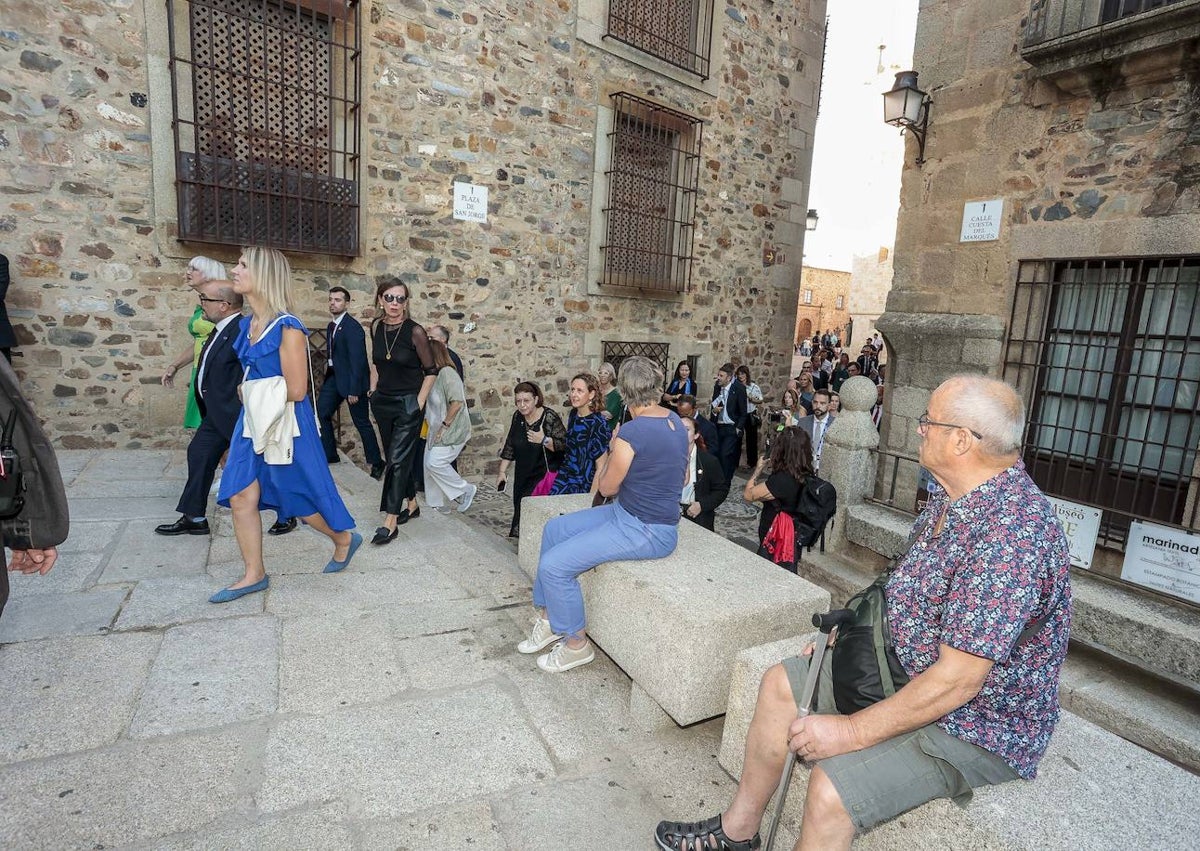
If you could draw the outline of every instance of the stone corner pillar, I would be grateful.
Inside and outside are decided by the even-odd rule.
[[[822,454],[820,475],[834,485],[838,499],[838,508],[833,522],[826,532],[826,550],[835,553],[845,553],[849,545],[846,536],[846,516],[849,506],[863,503],[874,487],[877,460],[875,452],[879,445],[879,435],[869,412],[876,400],[876,385],[867,377],[857,376],[848,379],[840,389],[841,408],[826,436]]]

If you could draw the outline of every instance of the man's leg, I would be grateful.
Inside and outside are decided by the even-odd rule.
[[[811,769],[804,805],[801,836],[795,851],[824,851],[828,849],[850,849],[856,829],[834,785],[818,764]]]
[[[339,460],[334,433],[332,418],[342,400],[335,387],[331,377],[323,383],[318,395],[316,410],[321,430],[321,441],[328,462],[335,463]]]
[[[739,439],[735,427],[726,425],[717,425],[720,446],[719,459],[728,482],[733,482],[733,475],[737,467],[738,444]]]
[[[188,445],[187,453],[188,467],[188,476],[176,510],[190,519],[206,516],[209,492],[222,456],[229,447],[228,441],[211,424],[208,420],[203,420]]]
[[[360,396],[357,402],[348,405],[352,420],[360,435],[366,462],[373,468],[382,464],[382,457],[374,428],[369,415],[369,402],[365,396]]]

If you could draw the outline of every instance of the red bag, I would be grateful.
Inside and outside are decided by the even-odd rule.
[[[785,566],[789,569],[794,569],[794,564],[796,560],[795,539],[795,531],[793,518],[786,512],[781,510],[774,519],[759,549],[759,554],[769,559],[778,565]]]
[[[548,471],[536,485],[531,494],[534,497],[550,495],[551,489],[556,479],[557,475],[557,471]]]

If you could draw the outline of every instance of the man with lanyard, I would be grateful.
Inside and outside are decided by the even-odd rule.
[[[718,437],[717,457],[720,462],[727,481],[732,482],[739,454],[739,444],[748,412],[748,403],[745,386],[736,378],[733,364],[728,362],[719,368],[711,403],[711,418],[716,426]]]
[[[819,471],[821,454],[827,431],[832,425],[836,417],[829,413],[831,394],[826,388],[814,392],[812,400],[812,407],[813,413],[800,419],[797,425],[807,431],[811,439],[813,448],[813,465],[814,471]]]

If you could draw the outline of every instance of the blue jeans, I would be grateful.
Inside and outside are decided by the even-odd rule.
[[[556,634],[579,638],[585,627],[584,602],[578,578],[584,572],[606,561],[662,558],[673,552],[677,543],[677,524],[645,524],[615,503],[596,507],[553,518],[544,527],[537,573],[533,586],[533,603],[540,608],[545,608],[552,629]]]

